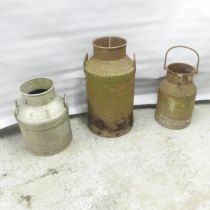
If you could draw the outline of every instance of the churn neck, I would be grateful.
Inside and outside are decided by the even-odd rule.
[[[193,77],[196,72],[195,68],[192,66],[188,64],[182,63],[173,63],[169,65],[168,64],[167,71],[167,77],[166,75],[167,80],[171,82],[179,85],[180,84],[188,84],[192,82],[193,81]]]
[[[20,86],[20,90],[22,94],[22,98],[24,103],[29,105],[32,106],[41,106],[47,104],[53,100],[54,99],[56,95],[53,82],[52,80],[45,78],[36,78],[38,79],[34,79],[27,81]]]
[[[126,46],[127,42],[124,38],[116,37],[100,37],[102,38],[95,39],[93,42],[94,53],[94,57],[98,59],[110,61],[113,60],[117,60],[123,58],[126,54]]]

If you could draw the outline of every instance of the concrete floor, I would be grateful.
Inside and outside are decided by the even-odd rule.
[[[135,120],[134,127],[128,135],[114,139],[108,139],[97,136],[90,132],[84,115],[71,119],[71,123],[74,137],[72,144],[63,152],[54,156],[42,157],[35,156],[26,151],[21,140],[21,136],[17,128],[7,129],[1,132],[0,147],[0,210],[23,210],[27,209],[40,210],[210,210],[210,104],[195,106],[192,123],[188,128],[176,131],[162,128],[153,120],[154,109],[138,109],[134,111]]]

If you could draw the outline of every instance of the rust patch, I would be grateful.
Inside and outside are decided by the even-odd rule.
[[[124,129],[127,125],[127,121],[126,123],[127,120],[125,119],[121,119],[119,122],[118,120],[116,132],[117,131]]]
[[[103,133],[99,131],[95,131],[97,135],[101,136],[102,134]]]
[[[105,130],[109,127],[104,123],[104,121],[96,117],[94,117],[90,115],[89,114],[88,120],[89,118],[89,122],[93,124],[100,130]]]
[[[102,120],[102,119],[89,115],[89,123],[94,125],[98,130],[112,132],[116,132],[116,136],[120,136],[120,133],[117,132],[119,132],[126,129],[127,127],[131,127],[133,124],[133,113],[131,113],[127,118],[123,118],[121,119],[117,122],[116,123],[114,127],[111,127]],[[99,131],[96,133],[99,135],[101,135],[101,132]]]

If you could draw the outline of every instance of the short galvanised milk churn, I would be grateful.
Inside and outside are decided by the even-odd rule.
[[[66,102],[66,99],[56,95],[53,82],[52,80],[45,78],[38,78],[27,81],[20,86],[20,90],[22,95],[22,100],[20,104],[16,103],[15,116],[17,120],[23,136],[24,142],[27,148],[32,152],[38,155],[52,155],[57,153],[65,149],[70,143],[72,138],[72,134],[71,130],[69,117],[68,112],[68,106]]]
[[[134,88],[134,84],[136,65],[135,60],[130,59],[126,54],[126,40],[119,37],[104,37],[93,40],[94,55],[88,60],[88,56],[85,58],[84,67],[86,78],[87,96],[89,117],[89,126],[92,131],[100,136],[111,137],[116,137],[127,133],[132,128],[133,122],[133,110]]]
[[[196,94],[196,87],[193,81],[193,75],[198,73],[199,59],[199,55],[194,49],[184,46],[175,46],[167,50],[164,63],[164,68],[167,72],[166,78],[160,82],[160,86],[159,86],[157,106],[155,116],[156,121],[163,126],[167,128],[174,129],[181,129],[186,127],[190,124],[194,105]],[[167,66],[166,62],[169,51],[173,49],[180,47],[185,48],[193,51],[197,56],[197,63],[196,68],[188,64],[182,63],[172,63]]]

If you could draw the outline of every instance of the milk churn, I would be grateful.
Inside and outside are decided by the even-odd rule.
[[[89,126],[92,131],[100,136],[111,137],[116,137],[127,133],[132,128],[133,122],[133,109],[134,87],[135,72],[136,68],[135,59],[135,55],[133,60],[126,55],[126,40],[119,37],[101,37],[93,41],[93,46],[94,52],[92,57],[88,60],[88,56],[86,56],[84,64],[84,69],[86,77],[87,96],[88,104]]]
[[[194,49],[184,46],[175,46],[167,50],[164,63],[164,68],[167,72],[166,78],[160,82],[158,94],[158,98],[156,111],[155,116],[156,121],[163,126],[172,129],[181,129],[186,127],[190,124],[194,105],[196,94],[196,87],[193,81],[194,74],[197,74],[199,65],[199,55]],[[167,63],[167,57],[169,52],[173,49],[180,47],[185,48],[194,52],[197,56],[197,63],[196,68],[188,64],[184,63],[172,63],[167,66],[166,61]]]
[[[68,106],[66,102],[66,99],[56,95],[53,82],[52,80],[45,78],[38,78],[27,81],[20,86],[20,90],[22,95],[22,100],[20,104],[16,103],[15,116],[17,120],[23,136],[24,142],[27,148],[32,152],[38,155],[52,155],[57,153],[63,150],[70,144],[72,137],[71,129],[70,124],[68,112]]]

